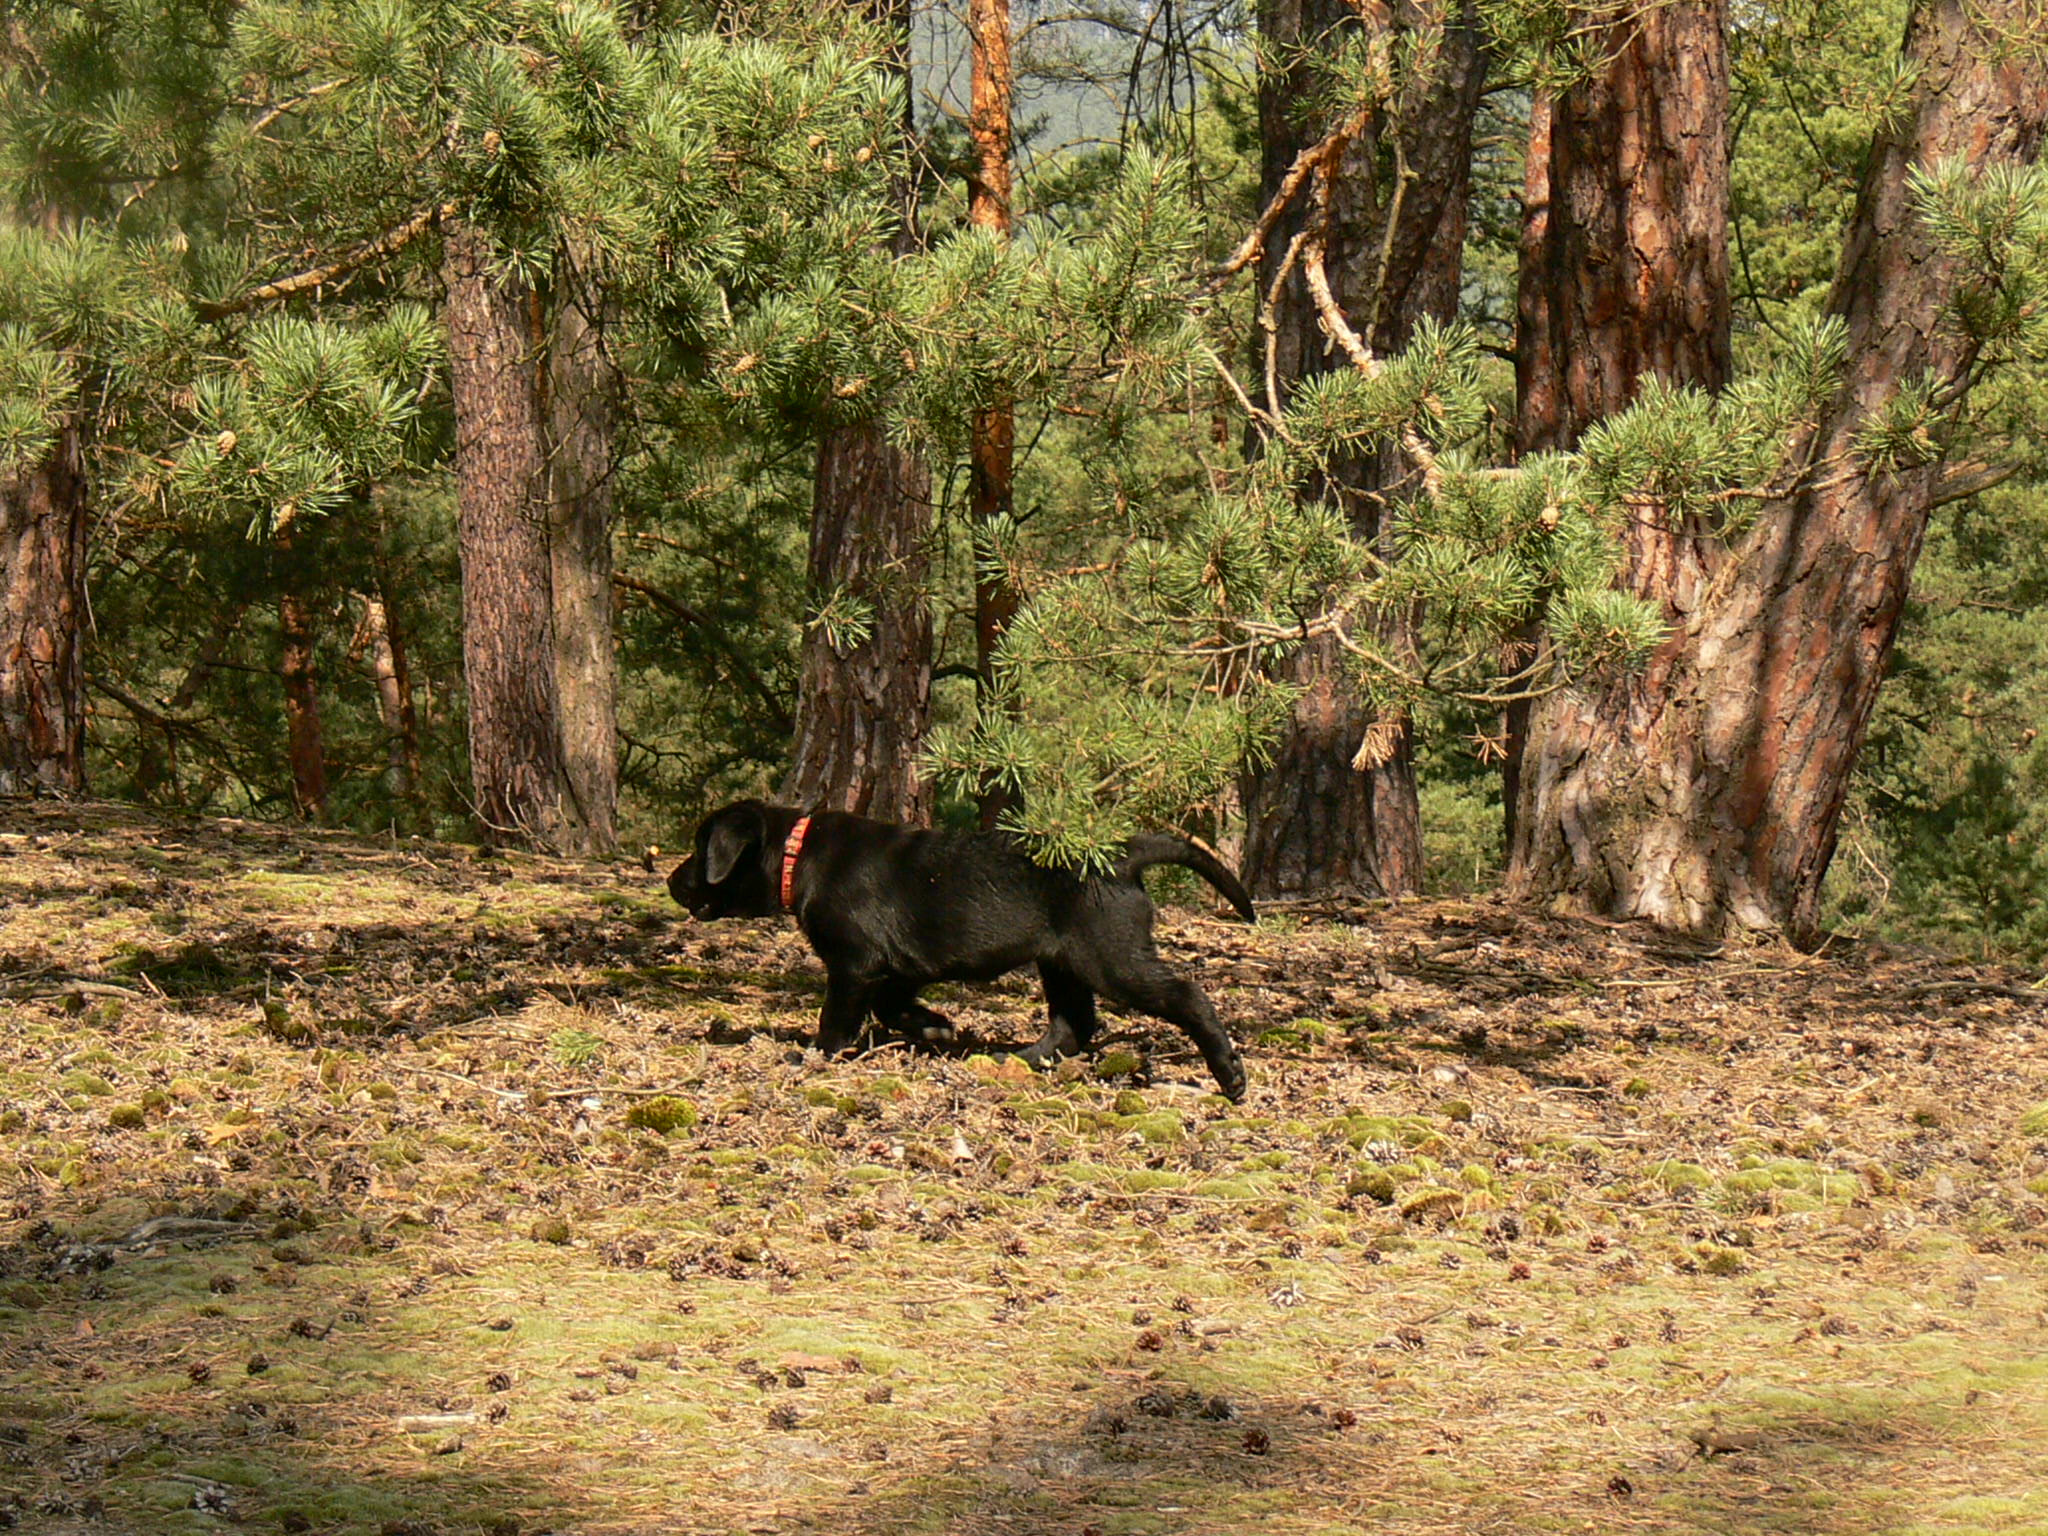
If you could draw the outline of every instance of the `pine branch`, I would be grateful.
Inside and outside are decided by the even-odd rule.
[[[1936,485],[1929,503],[1930,510],[1979,494],[1995,487],[2014,477],[2019,471],[2020,465],[1989,466],[1975,464],[1956,467]]]
[[[352,82],[352,77],[345,77],[309,89],[299,95],[273,105],[251,123],[249,130],[252,135],[259,135],[281,117],[305,103],[319,98]],[[126,213],[130,208],[147,196],[164,181],[182,174],[187,168],[182,160],[161,171],[140,180],[118,208],[116,217]]]
[[[1287,431],[1281,420],[1253,403],[1243,386],[1214,348],[1204,343],[1198,349],[1201,356],[1209,362],[1228,387],[1247,416],[1289,443],[1296,441]]]

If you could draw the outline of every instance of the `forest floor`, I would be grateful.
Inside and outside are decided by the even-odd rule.
[[[1036,997],[1023,980],[938,994],[969,1040],[957,1054],[802,1058],[821,973],[788,923],[696,925],[668,903],[658,874],[85,805],[11,802],[0,815],[0,1525],[53,1533],[865,1533],[1813,1532],[2048,1532],[2048,997],[2027,974],[1856,945],[1712,950],[1639,929],[1548,919],[1484,901],[1398,904],[1331,920],[1270,916],[1255,930],[1182,909],[1163,917],[1162,949],[1203,980],[1247,1050],[1253,1092],[1229,1106],[1177,1034],[1121,1017],[1102,1056],[1036,1076],[1001,1050],[1036,1035]]]

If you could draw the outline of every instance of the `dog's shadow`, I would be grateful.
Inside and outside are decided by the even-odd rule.
[[[761,1039],[788,1047],[792,1063],[805,1059],[816,1040],[819,1010],[826,992],[826,976],[807,959],[790,963],[749,934],[733,943],[717,943],[709,954],[693,945],[678,945],[656,961],[609,974],[613,986],[655,995],[700,1015],[701,1040],[715,1047],[738,1047]],[[943,1020],[947,1028],[894,1027],[873,1019],[844,1061],[881,1060],[891,1056],[938,1060],[1022,1056],[1037,1037],[1043,1005],[1037,985],[1018,974],[980,983],[938,983],[928,994],[938,1006],[918,1005],[926,1020]],[[1148,1027],[1152,1019],[1106,1002],[1104,1031],[1090,1043],[1089,1060],[1120,1052],[1138,1057],[1141,1074],[1198,1059]]]
[[[1034,1037],[997,1024],[994,1030],[955,1023],[948,1035],[901,1032],[874,1023],[840,1060],[853,1062],[880,1061],[891,1057],[956,1061],[981,1056],[999,1059],[1023,1056]],[[708,1045],[724,1047],[742,1046],[760,1039],[786,1046],[791,1065],[814,1059],[815,1023],[800,1015],[748,1023],[717,1017],[707,1023],[702,1037]],[[1194,1064],[1199,1058],[1192,1051],[1177,1051],[1141,1030],[1110,1030],[1092,1042],[1085,1060],[1097,1061],[1116,1054],[1129,1055],[1139,1064],[1134,1079],[1148,1082],[1156,1068]]]
[[[1000,1056],[1023,1053],[1029,1043],[1029,1036],[1019,1039],[1008,1033],[988,1035],[973,1027],[955,1026],[945,1034],[893,1030],[879,1024],[871,1024],[848,1053],[846,1059],[859,1060],[891,1053],[938,1059],[963,1059],[978,1055]],[[800,1016],[746,1024],[727,1018],[714,1018],[707,1023],[704,1038],[708,1044],[735,1047],[760,1038],[788,1044],[800,1054],[810,1048],[816,1036],[815,1018]]]

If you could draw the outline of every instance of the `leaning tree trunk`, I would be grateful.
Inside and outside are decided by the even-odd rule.
[[[1526,168],[1518,289],[1516,446],[1519,453],[1572,448],[1587,427],[1630,404],[1645,376],[1719,390],[1730,374],[1728,63],[1725,0],[1680,0],[1628,13],[1599,38],[1605,63],[1554,100],[1540,92],[1533,104]],[[1504,800],[1508,844],[1513,849],[1525,761],[1536,712],[1531,700],[1518,700],[1507,707]],[[1541,642],[1540,618],[1533,615],[1522,633],[1517,665],[1533,657]],[[1631,566],[1629,585],[1644,596],[1654,573]]]
[[[87,490],[79,430],[68,425],[60,429],[48,455],[10,479],[0,480],[0,794],[43,789],[74,792],[84,789],[85,701],[82,628],[86,609],[84,588]]]
[[[1851,768],[1864,739],[1932,507],[1954,488],[1938,463],[1884,473],[1858,451],[1857,431],[1904,383],[1929,375],[1962,396],[1972,376],[1973,347],[1944,313],[1949,297],[1981,276],[1938,252],[1909,206],[1909,172],[1959,154],[1980,170],[2035,159],[2048,126],[2048,73],[2000,53],[2027,26],[2028,0],[1922,0],[1907,25],[1906,56],[1920,73],[1914,116],[1873,144],[1830,307],[1847,328],[1849,378],[1803,448],[1801,489],[1764,507],[1754,527],[1718,561],[1697,554],[1706,544],[1646,517],[1630,562],[1635,581],[1664,598],[1674,630],[1641,677],[1586,696],[1563,695],[1537,740],[1526,784],[1512,886],[1517,892],[1707,933],[1749,927],[1812,940]]]
[[[563,762],[575,809],[575,850],[600,855],[615,851],[618,795],[617,674],[614,645],[611,536],[620,376],[599,321],[604,311],[599,296],[565,280],[557,292],[546,385],[550,459],[550,543],[557,690],[560,704]]]
[[[369,673],[377,692],[380,717],[385,735],[386,768],[383,777],[384,791],[395,804],[410,804],[417,778],[417,740],[410,690],[383,595],[380,591],[355,594],[363,609],[362,628]]]
[[[463,590],[463,644],[474,811],[486,839],[526,838],[548,847],[574,846],[575,814],[561,743],[554,629],[544,411],[537,383],[537,339],[530,291],[492,277],[490,239],[472,226],[459,226],[447,234],[445,264]]]
[[[1424,315],[1447,319],[1456,315],[1467,207],[1472,127],[1488,62],[1474,4],[1460,0],[1450,6],[1404,6],[1396,24],[1415,30],[1439,18],[1444,24],[1434,73],[1389,115],[1369,120],[1352,141],[1335,178],[1328,264],[1336,298],[1380,356],[1400,350]],[[1241,788],[1246,824],[1242,872],[1253,893],[1268,897],[1411,894],[1421,886],[1422,848],[1411,733],[1406,719],[1383,722],[1393,733],[1376,761],[1353,767],[1374,718],[1334,643],[1305,645],[1283,664],[1282,674],[1303,690],[1268,767],[1246,774]],[[1271,200],[1299,153],[1336,125],[1300,110],[1315,89],[1316,54],[1327,56],[1358,31],[1361,13],[1345,0],[1266,0],[1259,12],[1261,34],[1290,65],[1261,79],[1262,189]],[[1283,285],[1273,309],[1274,378],[1282,398],[1301,380],[1351,362],[1329,344],[1303,276],[1297,272]],[[1340,502],[1357,537],[1392,553],[1394,531],[1376,497],[1412,469],[1394,452],[1352,462],[1301,486],[1300,495]],[[1259,271],[1260,293],[1268,294],[1290,243],[1314,212],[1301,198],[1269,237]],[[1379,616],[1383,639],[1398,652],[1407,617]]]
[[[793,765],[780,790],[784,800],[805,807],[849,810],[893,821],[924,823],[931,817],[930,787],[918,763],[930,712],[933,630],[924,586],[932,521],[930,473],[920,458],[891,444],[879,419],[871,417],[834,426],[821,439],[815,469],[808,566],[808,588],[820,602],[839,591],[856,596],[871,609],[871,632],[859,645],[837,648],[823,625],[808,626],[803,637]],[[909,0],[846,0],[849,9],[875,22],[892,42],[888,67],[908,78]],[[900,217],[892,250],[901,256],[916,248],[914,185],[901,177],[891,191]],[[906,93],[904,134],[912,130]]]

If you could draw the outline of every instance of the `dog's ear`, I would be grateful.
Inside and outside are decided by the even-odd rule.
[[[759,847],[766,838],[765,816],[759,804],[742,804],[727,808],[715,817],[705,844],[704,867],[704,883],[708,886],[722,885],[748,851]]]

